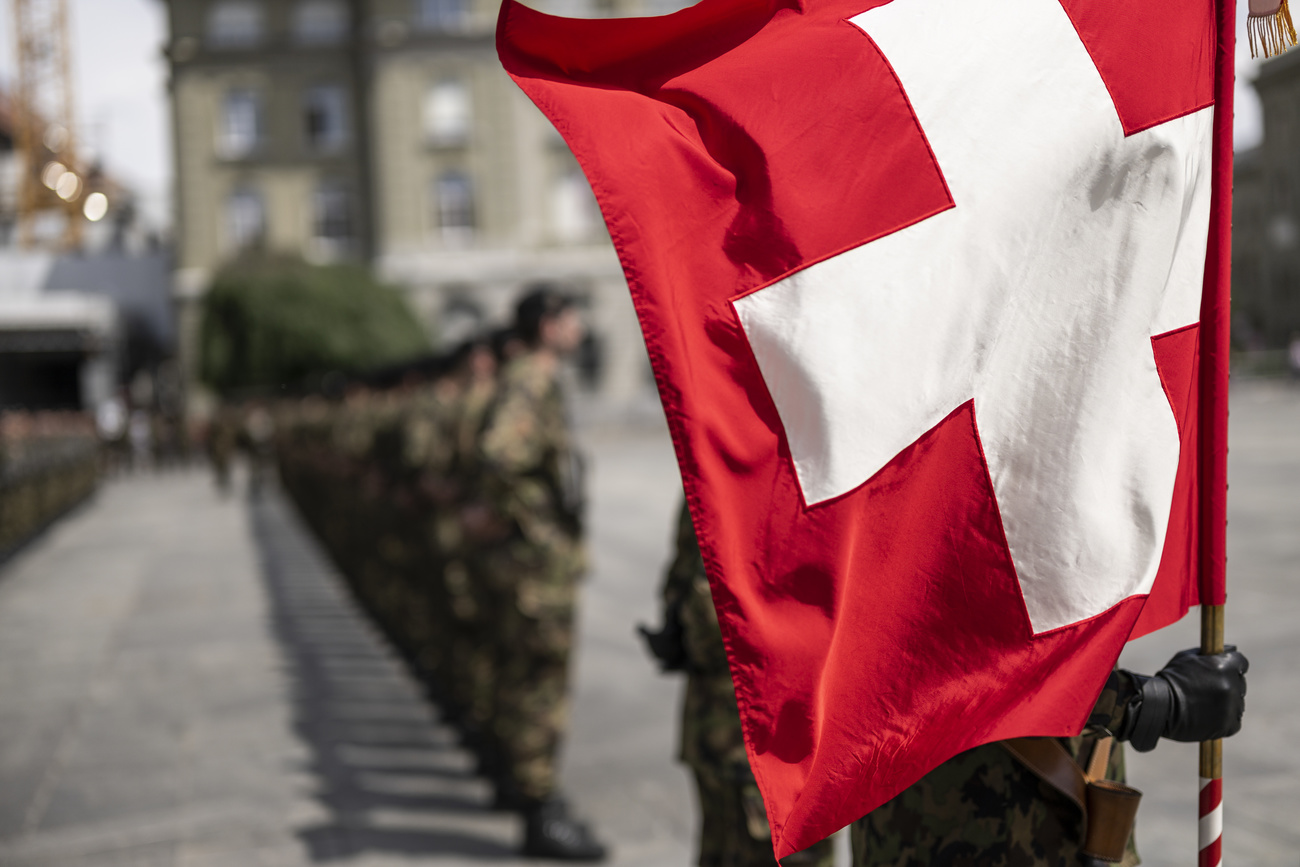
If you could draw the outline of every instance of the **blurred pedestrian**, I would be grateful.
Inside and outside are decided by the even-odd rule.
[[[126,405],[121,395],[115,394],[101,401],[97,407],[95,416],[96,430],[102,447],[106,471],[113,472],[123,469],[128,461],[126,436],[128,417]]]
[[[492,406],[486,411],[479,447],[481,502],[467,507],[463,513],[466,532],[484,546],[483,575],[493,596],[498,655],[495,666],[493,739],[500,751],[498,802],[519,808],[525,819],[524,855],[575,860],[599,860],[606,852],[585,824],[573,818],[558,790],[556,755],[567,724],[569,662],[572,648],[577,584],[586,567],[581,525],[583,496],[579,458],[574,452],[560,382],[561,362],[579,346],[585,331],[574,299],[548,286],[530,290],[516,306],[515,334],[527,349],[504,367]]]
[[[153,448],[153,426],[150,414],[146,409],[138,407],[132,411],[129,418],[127,435],[131,451],[131,463],[133,471],[139,471],[152,466]]]

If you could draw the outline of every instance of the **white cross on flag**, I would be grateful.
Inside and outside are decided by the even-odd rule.
[[[1202,304],[1205,287],[1218,297],[1225,254],[1223,118],[1215,119],[1216,63],[1222,68],[1214,5],[1092,0],[708,0],[668,17],[616,21],[555,19],[506,0],[497,39],[505,68],[562,133],[587,174],[623,263],[656,375],[724,632],[752,764],[765,797],[778,856],[800,850],[892,797],[937,764],[967,748],[1011,736],[1077,734],[1127,638],[1174,621],[1205,594],[1198,586]]]

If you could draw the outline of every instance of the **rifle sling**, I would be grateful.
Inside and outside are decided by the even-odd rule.
[[[1109,737],[1099,740],[1094,747],[1085,772],[1056,738],[1020,738],[999,742],[1013,757],[1038,777],[1078,806],[1084,819],[1083,850],[1085,855],[1107,862],[1118,862],[1122,859],[1133,828],[1137,808],[1141,795],[1139,791],[1124,784],[1104,779],[1113,741]]]

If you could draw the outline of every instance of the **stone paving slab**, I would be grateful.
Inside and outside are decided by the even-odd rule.
[[[7,867],[298,865],[513,864],[522,829],[516,816],[489,811],[491,789],[382,639],[358,612],[339,579],[285,502],[273,495],[257,501],[219,497],[203,472],[114,479],[94,503],[59,524],[0,571],[0,865]],[[595,480],[597,550],[581,616],[582,650],[575,672],[574,733],[565,752],[564,777],[575,803],[615,845],[615,865],[687,863],[692,809],[686,775],[672,761],[678,682],[657,676],[633,636],[634,621],[656,619],[656,594],[677,498],[671,451],[662,433],[596,444],[611,470]]]

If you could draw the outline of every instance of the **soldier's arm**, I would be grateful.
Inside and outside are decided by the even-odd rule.
[[[1204,655],[1194,648],[1176,654],[1165,667],[1151,677],[1117,669],[1112,672],[1083,733],[1113,735],[1140,751],[1152,750],[1161,737],[1184,742],[1204,741],[1230,736],[1240,729],[1246,689],[1245,678],[1249,661],[1234,647],[1229,645],[1222,654]]]
[[[692,582],[697,570],[696,564],[700,556],[698,543],[696,539],[688,508],[684,501],[680,509],[676,535],[674,557],[666,572],[661,593],[665,611],[676,611],[686,596],[691,590]]]
[[[1111,673],[1086,723],[1083,734],[1090,737],[1111,736],[1122,730],[1124,724],[1125,712],[1130,701],[1137,693],[1137,686],[1132,674],[1122,669],[1115,669]]]
[[[661,591],[663,604],[662,627],[655,632],[643,625],[638,625],[638,631],[642,636],[652,656],[656,658],[663,672],[684,670],[689,662],[683,633],[682,608],[693,588],[694,577],[698,569],[699,550],[688,510],[684,500],[680,510],[675,543],[674,556],[666,571]]]

